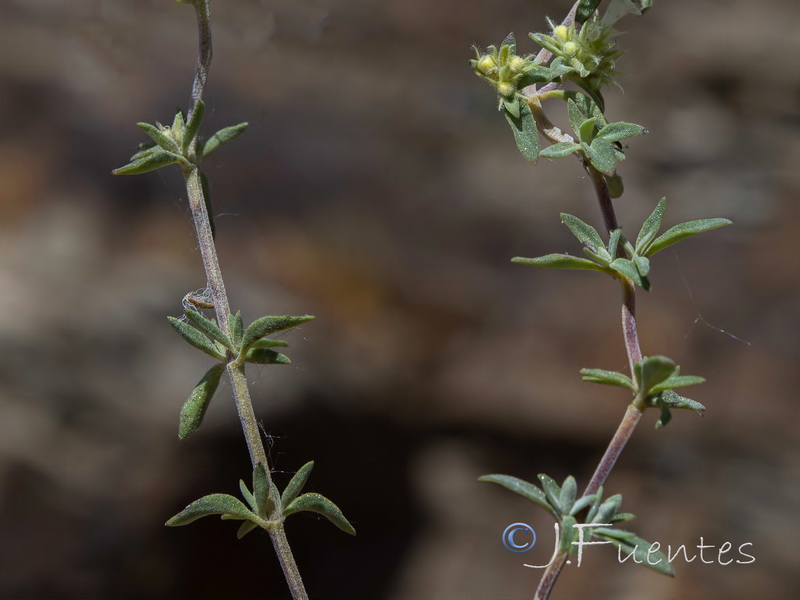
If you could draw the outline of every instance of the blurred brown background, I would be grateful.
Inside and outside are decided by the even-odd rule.
[[[212,3],[215,56],[207,96],[206,133],[246,119],[249,132],[208,159],[222,265],[232,302],[250,320],[264,314],[316,314],[317,320],[288,335],[293,366],[249,370],[279,484],[308,459],[317,461],[308,487],[337,501],[359,532],[353,539],[312,515],[292,516],[287,529],[312,598],[352,600],[500,600],[532,597],[539,573],[522,565],[546,563],[552,549],[551,523],[537,507],[499,488],[474,481],[481,473],[502,472],[533,480],[539,472],[586,482],[624,410],[624,394],[579,381],[580,367],[624,369],[617,285],[594,273],[540,271],[508,263],[511,257],[580,250],[557,216],[563,210],[601,226],[588,181],[575,160],[543,161],[534,169],[520,157],[490,89],[469,71],[470,45],[497,44],[513,29],[523,50],[536,51],[525,34],[566,13],[567,1],[242,0]],[[222,386],[199,433],[181,443],[176,436],[178,408],[210,362],[173,333],[164,316],[180,314],[183,295],[205,285],[180,175],[175,168],[129,179],[109,176],[144,139],[135,121],[170,121],[176,106],[186,107],[195,58],[196,32],[192,8],[166,0],[0,0],[0,599],[288,598],[266,535],[254,534],[237,543],[235,525],[210,518],[177,530],[162,523],[191,500],[210,492],[236,493],[238,479],[250,477],[247,455],[228,387]],[[653,431],[656,415],[647,413],[608,484],[638,517],[630,528],[662,545],[732,544],[734,551],[748,541],[753,564],[720,566],[714,549],[690,564],[678,560],[675,580],[618,562],[612,549],[593,549],[558,581],[554,599],[784,599],[797,592],[798,462],[800,151],[800,11],[793,0],[712,2],[659,1],[648,16],[623,20],[623,92],[607,92],[609,118],[645,124],[653,133],[633,141],[621,170],[628,191],[617,203],[622,223],[633,231],[663,195],[669,198],[665,224],[702,217],[728,216],[736,225],[686,242],[654,259],[653,293],[638,296],[643,352],[668,355],[709,381],[689,394],[709,407],[704,418],[680,411],[666,430]],[[501,547],[500,533],[515,520],[533,524],[541,540],[533,552],[516,556]]]

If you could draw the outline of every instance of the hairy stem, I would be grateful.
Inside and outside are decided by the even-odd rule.
[[[192,90],[190,110],[188,115],[190,118],[198,101],[202,99],[213,54],[210,21],[210,11],[209,0],[193,0],[195,6],[198,23],[198,35],[199,41],[198,56]]]
[[[634,431],[643,413],[636,404],[632,403],[627,406],[625,414],[582,495],[595,494],[606,482],[616,462]],[[642,360],[635,315],[635,287],[629,280],[622,280],[622,326],[624,342],[632,373],[634,364]],[[619,227],[606,181],[602,174],[585,160],[584,166],[593,183],[607,233],[609,234]],[[545,570],[537,588],[535,600],[547,600],[568,558],[568,553],[559,553]],[[546,118],[540,109],[540,117]]]
[[[276,486],[272,484],[271,473],[252,403],[243,365],[234,360],[229,350],[226,370],[231,381],[235,402],[253,468],[260,464],[264,464],[272,499],[273,513],[268,517],[276,524],[268,529],[275,550],[294,600],[309,600],[284,531],[280,499]],[[199,168],[195,165],[184,172],[189,200],[199,247],[218,323],[227,337],[231,336],[230,308],[218,259]],[[202,98],[212,57],[209,4],[208,0],[194,0],[198,23],[199,37],[199,53],[192,90],[190,115]],[[190,150],[191,156],[196,154],[196,138],[191,143]]]

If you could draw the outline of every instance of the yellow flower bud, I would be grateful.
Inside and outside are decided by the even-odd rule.
[[[505,97],[509,97],[513,96],[516,90],[514,84],[507,82],[500,82],[497,86],[498,91],[501,95]]]
[[[477,67],[480,72],[484,74],[487,74],[497,66],[495,59],[489,55],[485,55],[479,59],[477,63]]]
[[[522,57],[518,56],[513,56],[510,60],[508,64],[513,73],[519,73],[523,69],[525,65],[525,61]]]
[[[556,40],[563,44],[563,43],[567,41],[568,37],[568,29],[565,25],[560,25],[555,28],[553,32]]]
[[[567,56],[573,56],[578,52],[578,47],[575,42],[569,41],[563,45],[564,54]]]

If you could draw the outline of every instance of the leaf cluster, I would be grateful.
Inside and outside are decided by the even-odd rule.
[[[561,213],[562,222],[582,244],[585,258],[559,253],[534,258],[514,257],[511,262],[544,268],[589,270],[604,272],[616,278],[627,280],[647,291],[651,289],[649,278],[651,256],[691,236],[731,224],[728,219],[718,218],[695,220],[673,226],[662,234],[658,235],[667,200],[662,198],[651,215],[645,220],[637,236],[635,244],[631,244],[623,235],[620,228],[610,234],[607,242],[603,240],[596,229],[573,215]],[[602,129],[608,129],[612,125],[607,125]]]
[[[503,111],[515,137],[518,148],[528,161],[537,162],[540,148],[536,123],[528,102],[539,103],[538,94],[534,87],[526,90],[527,98],[520,90],[537,84],[573,82],[581,88],[594,107],[584,111],[581,119],[576,124],[574,107],[570,108],[570,118],[577,136],[577,142],[559,142],[542,152],[545,157],[558,157],[577,153],[614,182],[613,188],[621,190],[621,183],[615,175],[615,162],[624,158],[619,140],[645,133],[644,127],[621,122],[600,134],[600,130],[608,124],[602,116],[605,109],[602,87],[616,80],[615,61],[621,54],[613,40],[618,33],[611,26],[625,14],[642,14],[651,7],[652,0],[611,0],[602,20],[597,13],[600,0],[583,0],[577,7],[575,22],[568,26],[551,23],[551,34],[529,33],[530,37],[553,56],[549,65],[538,62],[531,55],[519,56],[513,34],[509,34],[499,47],[489,46],[484,54],[474,48],[477,57],[470,62],[473,72],[496,88],[498,95],[498,107]],[[547,97],[575,98],[576,92],[549,92]],[[596,117],[596,129],[583,121]]]
[[[154,125],[143,122],[137,124],[153,141],[131,157],[128,164],[111,172],[117,175],[128,175],[145,173],[172,164],[178,164],[185,170],[198,166],[201,160],[226,143],[243,133],[247,126],[246,122],[219,130],[203,143],[192,147],[192,143],[197,138],[200,125],[205,113],[205,106],[202,101],[198,101],[188,120],[181,109],[177,111],[171,126],[165,126],[158,122]]]
[[[310,460],[292,478],[282,493],[279,493],[264,465],[259,463],[253,471],[253,490],[249,490],[246,484],[240,479],[240,490],[246,504],[234,496],[220,493],[207,495],[193,502],[166,522],[166,526],[179,526],[186,525],[205,516],[220,515],[223,520],[235,520],[244,521],[240,526],[236,536],[240,539],[257,527],[267,530],[274,528],[283,522],[289,515],[303,511],[316,513],[325,517],[342,531],[355,536],[355,530],[338,507],[326,497],[314,492],[300,494],[315,463]]]
[[[497,484],[529,500],[549,513],[560,525],[559,553],[574,554],[577,550],[580,532],[576,525],[580,523],[597,525],[583,528],[584,543],[597,539],[610,542],[614,546],[634,555],[636,561],[658,572],[672,576],[674,573],[664,553],[650,551],[651,544],[628,531],[610,526],[617,523],[626,522],[636,518],[633,514],[619,511],[622,500],[620,493],[603,500],[603,487],[595,493],[577,497],[577,481],[570,474],[560,487],[550,476],[538,474],[540,486],[510,475],[492,474],[482,476],[477,480]]]
[[[658,428],[664,427],[671,419],[671,409],[690,409],[702,413],[706,408],[700,403],[677,394],[673,389],[704,383],[704,377],[680,375],[680,367],[672,360],[664,356],[644,357],[641,361],[634,364],[634,380],[620,372],[597,369],[581,369],[582,379],[589,382],[620,387],[628,389],[634,394],[634,403],[641,409],[652,407],[660,408],[661,414],[656,426]]]
[[[173,317],[168,317],[170,324],[188,343],[216,359],[219,363],[209,369],[191,392],[181,411],[178,436],[183,440],[199,428],[227,364],[242,365],[246,363],[261,364],[290,364],[290,359],[273,348],[289,346],[285,341],[267,337],[276,332],[292,328],[313,319],[311,315],[297,316],[267,316],[257,319],[245,329],[240,312],[229,316],[231,335],[226,335],[215,321],[196,311],[185,310],[186,321]]]

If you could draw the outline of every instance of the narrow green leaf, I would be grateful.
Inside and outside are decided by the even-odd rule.
[[[624,185],[621,177],[615,172],[613,175],[603,175],[606,182],[609,190],[609,194],[612,199],[618,198],[622,196],[624,192]]]
[[[233,344],[222,331],[219,327],[216,322],[206,317],[200,313],[190,309],[186,309],[185,314],[190,323],[208,337],[218,342],[233,352]]]
[[[189,120],[186,124],[182,142],[182,150],[185,155],[191,142],[196,136],[205,113],[205,103],[200,99],[196,104],[190,116]]]
[[[241,539],[251,531],[259,526],[252,521],[244,521],[240,526],[237,532],[237,539]]]
[[[529,66],[528,69],[517,82],[517,89],[523,89],[530,85],[541,83],[549,82],[556,78],[551,68],[538,65],[533,66]]]
[[[540,257],[534,258],[514,257],[511,262],[543,268],[568,269],[591,270],[605,272],[606,270],[601,266],[590,260],[566,254],[551,254]]]
[[[643,0],[636,2],[642,5],[641,9],[631,0],[611,0],[601,21],[601,24],[606,27],[614,25],[619,19],[628,14],[634,14],[640,16],[652,5],[652,0]]]
[[[559,504],[562,514],[571,514],[572,509],[576,499],[577,493],[577,486],[575,478],[571,475],[567,477],[562,485],[559,500]]]
[[[177,142],[169,135],[168,130],[163,130],[153,125],[143,122],[141,122],[136,125],[141,129],[162,149],[168,152],[176,154],[180,154],[181,152]]]
[[[234,126],[224,128],[218,131],[210,138],[206,141],[203,147],[201,156],[205,158],[221,146],[237,137],[244,132],[248,125],[249,124],[245,122]]]
[[[671,228],[654,240],[647,250],[645,254],[649,257],[676,243],[694,235],[732,224],[730,220],[722,218],[712,218],[692,221],[683,223],[675,226]]]
[[[612,258],[617,256],[618,247],[621,236],[621,229],[618,228],[613,231],[610,236],[608,244],[608,253]]]
[[[532,32],[534,33],[529,33],[529,37],[538,44],[549,51],[555,54],[559,52],[560,48],[553,38],[544,34],[537,32]]]
[[[579,131],[581,125],[589,116],[583,109],[583,102],[579,104],[578,99],[586,97],[577,92],[571,92],[575,96],[567,98],[568,114],[569,120],[573,131]]]
[[[138,151],[131,156],[130,161],[133,162],[138,161],[138,160],[151,154],[155,151],[160,151],[160,149],[154,142],[150,141],[151,142],[144,142],[137,145]]]
[[[573,74],[574,69],[571,65],[567,63],[563,57],[558,56],[549,64],[550,74],[550,79],[553,81],[560,79],[569,74]],[[558,51],[558,46],[554,45],[557,53]]]
[[[603,538],[622,540],[630,540],[636,537],[635,533],[615,528],[596,527],[598,528],[592,528],[594,532],[598,532]]]
[[[324,516],[341,530],[351,535],[356,535],[355,530],[335,504],[325,497],[316,493],[307,493],[298,497],[284,508],[284,516],[288,516],[297,512],[306,511],[313,512]]]
[[[542,490],[534,484],[512,476],[497,474],[491,474],[479,477],[477,481],[495,483],[529,500],[544,509],[556,518],[558,516],[555,510],[548,502]]]
[[[577,521],[575,517],[570,515],[565,515],[562,520],[562,525],[563,529],[561,533],[561,538],[559,546],[559,551],[565,553],[574,554],[576,550],[576,545],[573,544],[579,535],[576,527]]]
[[[258,520],[257,516],[252,512],[238,499],[230,495],[217,493],[205,496],[191,503],[182,511],[167,521],[166,526],[180,526],[188,524],[200,518],[216,514],[229,516],[231,518],[245,520]]]
[[[546,498],[556,512],[560,515],[562,514],[560,503],[561,490],[555,480],[545,474],[539,474],[538,478],[540,481]]]
[[[611,523],[626,522],[630,521],[635,519],[635,515],[631,513],[626,512],[624,513],[617,513],[612,517],[610,521]]]
[[[245,361],[254,364],[291,364],[291,361],[288,356],[270,349],[260,348],[255,349],[251,348],[245,355]]]
[[[610,385],[625,388],[635,392],[635,387],[631,379],[622,373],[599,369],[581,369],[580,373],[584,376],[581,378],[585,381],[599,384]]]
[[[536,163],[539,153],[539,144],[537,127],[530,108],[526,102],[519,102],[520,116],[516,117],[504,109],[505,116],[513,132],[518,149],[526,159],[532,162]]]
[[[653,387],[661,383],[673,375],[678,367],[675,362],[667,357],[658,356],[644,357],[643,360],[635,365],[635,371],[638,385],[640,390],[644,390],[649,395]]]
[[[274,339],[266,338],[262,338],[250,345],[251,350],[254,349],[262,349],[278,347],[287,347],[290,345],[283,340]]]
[[[266,469],[264,464],[260,463],[254,468],[253,475],[253,496],[255,500],[257,508],[257,513],[260,517],[265,519],[269,517],[273,510],[274,506],[270,492],[271,482],[267,474]]]
[[[240,479],[239,484],[241,495],[246,500],[250,507],[254,512],[258,512],[258,506],[256,502],[255,498],[248,488],[246,484]]]
[[[581,511],[592,505],[596,501],[597,494],[591,494],[582,497],[574,502],[569,514],[573,516],[577,515]]]
[[[622,496],[619,494],[615,494],[601,503],[592,522],[595,523],[610,523],[613,516],[618,510],[622,501]]]
[[[667,556],[659,550],[660,544],[656,542],[652,544],[634,535],[622,537],[619,533],[630,533],[612,528],[598,528],[593,530],[593,536],[609,541],[617,549],[622,560],[632,557],[633,561],[657,572],[670,576],[674,576],[674,571],[668,560]]]
[[[636,240],[635,251],[637,255],[645,255],[648,248],[660,228],[666,204],[666,199],[662,198],[658,203],[656,207],[649,217],[644,222]]]
[[[675,388],[701,384],[705,382],[704,378],[697,376],[684,376],[676,375],[668,378],[659,384],[654,386],[650,389],[650,393],[656,393]]]
[[[157,147],[153,147],[140,154],[139,158],[120,168],[113,170],[111,174],[118,175],[127,175],[140,174],[155,170],[159,168],[180,162],[185,163],[186,161],[180,156]]]
[[[503,105],[506,111],[512,115],[515,119],[520,119],[521,113],[520,114],[521,109],[520,107],[521,99],[516,96],[510,99],[503,99]]]
[[[295,327],[311,320],[315,317],[308,315],[303,316],[270,316],[262,317],[253,322],[246,330],[243,337],[242,344],[243,349],[249,349],[254,342],[272,333],[283,330]]]
[[[650,261],[645,257],[637,255],[633,255],[633,261],[641,277],[644,278],[649,274],[650,268]]]
[[[281,496],[281,504],[285,507],[292,503],[302,490],[305,485],[307,480],[314,465],[314,461],[309,461],[298,470],[287,485]]]
[[[563,224],[566,225],[576,238],[588,247],[594,252],[602,256],[606,255],[605,244],[596,229],[574,216],[566,213],[561,213],[560,217]]]
[[[643,287],[643,281],[636,265],[630,260],[623,258],[617,258],[610,263],[609,267],[616,272],[638,285]]]
[[[541,150],[540,156],[547,158],[561,158],[569,155],[582,148],[580,145],[572,142],[558,142],[547,147]]]
[[[608,254],[607,248],[600,248],[599,252],[595,252],[585,245],[582,249],[585,255],[589,257],[589,259],[595,262],[602,267],[604,272],[614,273],[608,268],[613,258]]]
[[[231,333],[235,347],[239,351],[242,347],[243,329],[243,320],[241,315],[241,311],[237,311],[236,315],[229,315],[229,320],[231,327]]]
[[[671,390],[667,390],[661,394],[661,400],[664,405],[670,408],[694,410],[699,413],[706,410],[705,406],[698,402],[682,396]]]
[[[197,329],[181,320],[170,316],[168,319],[173,328],[190,344],[220,361],[225,361],[225,356],[220,347]]]
[[[507,58],[511,55],[516,54],[516,43],[514,33],[510,32],[503,41],[500,46],[500,53],[501,63],[507,62],[501,58]],[[505,47],[505,56],[503,53]]]
[[[597,119],[596,117],[591,117],[582,122],[576,132],[580,140],[581,141],[590,144],[594,138],[596,129]]]
[[[185,117],[183,111],[177,108],[171,129],[174,137],[177,139],[182,139],[185,131]]]
[[[603,493],[603,487],[601,486],[597,491],[595,500],[593,502],[591,507],[588,512],[586,517],[585,522],[590,523],[596,522],[595,517],[602,501]]]
[[[575,19],[578,24],[582,24],[589,19],[597,8],[601,1],[602,0],[580,0],[576,12]]]
[[[192,391],[182,408],[179,419],[179,439],[185,439],[199,428],[201,424],[209,404],[219,384],[221,376],[225,369],[225,364],[217,364],[209,369],[204,376]]]
[[[615,156],[613,143],[604,139],[596,137],[590,145],[581,144],[591,163],[597,170],[606,175],[613,175],[615,168]]]
[[[649,133],[647,129],[640,125],[624,122],[615,122],[607,125],[598,132],[596,137],[604,139],[610,142],[614,142]]]

